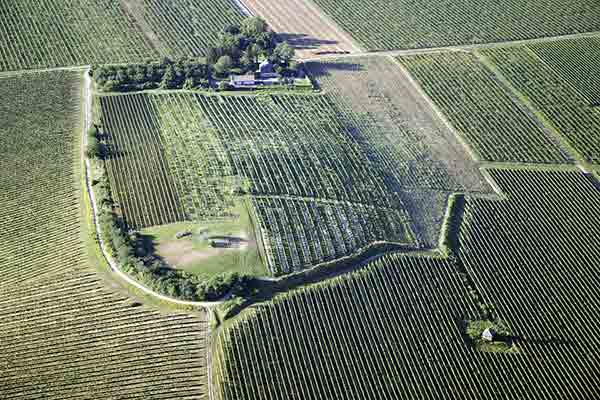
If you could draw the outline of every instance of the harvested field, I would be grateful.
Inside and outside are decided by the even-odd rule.
[[[308,58],[316,55],[337,52],[357,52],[361,50],[353,41],[350,36],[341,30],[314,5],[309,1],[281,0],[274,2],[270,0],[241,0],[240,2],[251,12],[264,18],[274,31],[278,32],[281,38],[287,41],[296,49],[299,58]]]

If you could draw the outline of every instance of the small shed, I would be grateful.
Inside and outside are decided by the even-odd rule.
[[[481,336],[482,340],[486,341],[487,342],[492,342],[494,339],[496,335],[495,331],[492,329],[488,327],[483,332]]]
[[[226,238],[216,238],[212,240],[211,239],[210,245],[215,248],[227,248],[232,246],[232,244],[230,240]]]

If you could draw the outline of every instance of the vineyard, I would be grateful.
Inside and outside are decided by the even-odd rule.
[[[422,86],[427,94],[442,111],[457,130],[469,143],[480,159],[487,161],[497,161],[543,163],[568,163],[568,159],[555,141],[536,118],[496,79],[493,72],[488,69],[472,54],[461,52],[443,52],[433,54],[402,57],[398,59]]]
[[[166,2],[155,0],[47,0],[42,3],[30,0],[7,0],[0,3],[0,24],[4,29],[0,39],[0,71],[94,64],[131,62],[167,56],[173,58],[204,55],[206,48],[216,43],[220,31],[228,24],[239,22],[243,15],[232,0],[218,0],[204,1],[179,0]]]
[[[129,226],[137,228],[187,220],[200,222],[228,218],[236,196],[246,193],[252,196],[267,255],[267,263],[273,273],[287,273],[350,254],[375,241],[389,241],[412,245],[414,240],[409,218],[397,193],[389,188],[378,167],[367,158],[360,138],[354,137],[338,119],[335,108],[326,96],[304,95],[243,96],[213,96],[184,94],[100,96],[103,124],[112,154],[107,163],[113,192]],[[317,239],[310,250],[304,231],[280,225],[277,221],[297,221],[299,217],[317,230],[309,233]]]
[[[514,87],[520,94],[526,98],[552,128],[558,132],[575,150],[585,161],[596,164],[600,163],[600,136],[596,134],[600,128],[600,111],[590,106],[589,101],[568,82],[561,78],[565,73],[551,67],[552,63],[543,62],[535,53],[542,53],[541,47],[537,46],[535,52],[525,46],[503,47],[481,51],[482,55],[491,61],[499,71]],[[593,60],[589,59],[581,64],[577,62],[568,65],[575,65],[574,70],[581,69],[594,68]],[[544,59],[548,59],[548,53],[544,53]]]
[[[440,228],[449,194],[457,191],[468,192],[490,192],[475,162],[455,136],[435,114],[426,100],[416,89],[395,62],[386,57],[361,57],[357,58],[346,58],[334,61],[310,63],[308,68],[339,110],[339,117],[354,135],[361,138],[360,144],[374,167],[379,170],[388,186],[398,192],[411,219],[413,231],[421,244],[427,247],[436,247]]]
[[[77,147],[78,140],[75,130],[80,128],[79,114],[80,86],[81,78],[77,73],[39,74],[6,78],[0,78],[0,94],[7,101],[0,102],[0,119],[4,122],[0,128],[0,145],[2,152],[0,159],[0,206],[3,215],[0,221],[0,263],[3,273],[0,287],[9,287],[17,283],[35,278],[36,276],[61,272],[81,266],[84,258],[81,251],[79,219],[78,170],[72,149]]]
[[[165,314],[141,305],[106,287],[113,285],[101,279],[87,250],[91,246],[87,224],[82,220],[81,135],[81,95],[82,73],[56,72],[19,75],[0,79],[0,92],[4,100],[0,105],[0,117],[4,122],[0,130],[2,153],[0,160],[0,206],[2,210],[0,248],[0,267],[4,274],[0,286],[0,318],[4,321],[0,330],[0,397],[8,399],[104,399],[115,398],[140,399],[206,399],[206,345],[208,326],[207,315]]]
[[[106,290],[106,282],[99,280],[95,272],[82,272],[77,274],[53,274],[26,284],[0,289],[0,314],[4,320],[1,332],[0,392],[3,398],[20,399],[44,398],[65,400],[126,398],[131,399],[206,399],[206,354],[208,323],[205,316],[192,316],[180,314],[165,315]]]
[[[597,353],[582,353],[581,343],[547,344],[524,340],[518,342],[519,354],[498,354],[481,352],[468,345],[461,331],[461,321],[480,318],[479,310],[466,287],[462,276],[454,265],[442,259],[394,255],[383,257],[369,264],[365,269],[310,288],[290,293],[275,299],[273,303],[249,310],[217,338],[217,358],[213,371],[217,394],[216,399],[379,399],[384,398],[407,399],[495,399],[518,398],[546,399],[563,398],[594,398],[598,369]]]
[[[580,351],[591,356],[599,342],[597,338],[591,338],[584,332],[600,328],[595,313],[600,307],[597,294],[596,277],[600,271],[597,260],[600,256],[600,225],[598,219],[600,208],[600,194],[587,177],[577,172],[555,172],[495,170],[489,172],[509,199],[497,202],[473,199],[467,201],[460,233],[461,258],[487,303],[494,304],[500,318],[509,321],[516,335],[543,342],[578,343]]]
[[[593,105],[600,105],[600,89],[598,84],[600,80],[600,36],[582,38],[552,41],[543,43],[534,43],[526,46],[531,50],[547,65],[555,71],[559,76],[570,84]]]
[[[122,8],[127,11],[142,30],[151,44],[163,55],[177,58],[204,55],[206,48],[216,44],[219,33],[225,26],[240,22],[242,18],[241,12],[235,4],[234,0],[175,0],[166,2],[158,0],[121,0]]]
[[[106,164],[111,184],[113,197],[122,210],[125,220],[130,227],[135,228],[164,224],[184,220],[185,216],[166,157],[153,105],[145,95],[134,95],[132,96],[114,96],[100,97],[102,113],[102,123],[106,134],[109,138],[109,157]]]
[[[314,0],[329,16],[365,48],[372,51],[393,49],[438,47],[462,44],[471,44],[497,42],[595,31],[600,30],[600,5],[594,0],[566,1],[554,0],[547,1],[537,0],[522,2],[512,0],[458,1],[440,1],[376,0],[368,1],[346,0]]]
[[[154,49],[123,11],[117,0],[53,0],[41,2],[32,0],[7,0],[0,3],[0,24],[4,30],[0,38],[0,71],[40,68],[111,62],[140,61],[148,57],[157,57],[158,53]],[[101,40],[101,38],[110,38],[110,40]]]

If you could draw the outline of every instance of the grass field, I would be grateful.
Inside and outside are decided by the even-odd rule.
[[[533,108],[538,112],[548,125],[567,141],[570,146],[578,153],[578,157],[587,162],[596,164],[600,163],[600,135],[594,134],[600,130],[600,109],[591,107],[589,98],[584,97],[589,93],[583,93],[571,84],[574,78],[566,78],[565,71],[554,64],[547,61],[549,56],[544,45],[532,46],[533,50],[526,46],[519,46],[503,47],[482,51],[481,54],[493,63],[503,77],[507,79],[519,94],[532,104]],[[589,69],[588,76],[593,77],[594,60],[590,58],[572,61],[572,71]],[[572,72],[572,77],[581,76],[582,72]],[[582,81],[579,85],[588,85]]]
[[[481,314],[458,268],[445,260],[397,255],[384,257],[372,263],[364,270],[276,298],[273,302],[250,310],[222,331],[217,341],[217,359],[213,370],[218,399],[255,399],[258,392],[260,399],[316,399],[320,398],[365,399],[395,398],[400,399],[493,399],[518,398],[549,399],[560,397],[594,398],[597,369],[596,341],[587,342],[586,335],[565,344],[543,343],[523,339],[517,342],[518,353],[491,353],[478,350],[471,346],[463,333],[463,321],[481,318]]]
[[[206,346],[208,324],[206,314],[165,313],[143,305],[123,294],[102,277],[97,245],[92,236],[82,190],[81,139],[83,117],[81,113],[82,73],[56,72],[19,75],[0,79],[0,92],[4,100],[0,106],[0,143],[2,150],[0,161],[0,208],[4,214],[0,222],[0,266],[4,275],[0,285],[0,317],[4,321],[0,330],[0,392],[3,399],[108,399],[112,398],[157,399],[206,398]]]
[[[493,73],[473,55],[465,52],[444,52],[432,54],[403,57],[398,59],[422,86],[427,94],[446,116],[450,122],[471,146],[480,159],[487,161],[522,162],[555,164],[568,163],[569,159],[539,121],[496,78]]]
[[[441,1],[375,0],[366,2],[358,0],[313,0],[339,25],[364,47],[369,50],[377,50],[434,47],[464,44],[496,42],[595,31],[600,30],[600,5],[594,0],[547,1],[537,0],[524,2],[512,0],[458,1]]]

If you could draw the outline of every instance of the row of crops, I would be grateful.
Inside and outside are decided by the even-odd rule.
[[[73,149],[79,141],[74,132],[79,126],[80,77],[72,73],[38,74],[0,79],[0,92],[3,100],[0,104],[0,147],[2,154],[0,158],[0,207],[2,214],[0,221],[0,263],[2,267],[3,277],[0,287],[9,286],[42,274],[49,274],[77,268],[82,264],[80,228],[76,222],[79,216],[78,175],[79,171],[74,161]]]
[[[118,0],[53,0],[41,2],[33,0],[7,0],[0,3],[0,24],[3,28],[0,37],[0,71],[113,62],[123,62],[143,59],[147,57],[158,57],[157,53],[131,19],[124,12]]]
[[[441,52],[399,58],[400,62],[420,84],[425,92],[441,110],[458,132],[464,136],[480,159],[490,161],[544,163],[565,163],[569,162],[555,141],[536,118],[496,79],[493,72],[481,63],[474,55],[464,52]]]
[[[207,396],[206,352],[208,325],[206,314],[189,315],[157,312],[116,293],[96,270],[100,267],[87,251],[95,246],[83,216],[81,148],[82,122],[81,97],[82,75],[73,72],[17,75],[0,79],[0,119],[4,122],[0,128],[0,210],[0,268],[4,274],[0,286],[0,396],[4,399],[45,399],[68,400],[91,399],[201,399]]]
[[[103,125],[111,153],[107,163],[113,193],[130,228],[138,228],[186,220],[201,222],[231,218],[236,195],[248,194],[255,197],[256,215],[264,237],[269,268],[275,273],[286,273],[350,254],[375,241],[391,241],[405,244],[414,242],[408,217],[400,197],[390,186],[377,166],[365,155],[365,144],[341,123],[328,97],[311,95],[237,96],[197,95],[186,93],[154,95],[140,94],[120,96],[99,96]],[[311,253],[307,248],[307,239],[281,222],[297,220],[299,212],[318,230],[310,233],[319,239]]]
[[[594,398],[599,370],[597,354],[583,352],[580,343],[548,344],[524,340],[518,341],[519,353],[509,354],[481,352],[470,346],[462,334],[462,321],[481,317],[461,275],[454,265],[443,259],[389,255],[374,261],[361,271],[276,298],[272,303],[250,310],[221,332],[216,341],[216,360],[213,371],[217,399],[416,399],[496,399],[519,398],[542,399],[569,398]],[[518,268],[518,260],[512,266]]]
[[[600,328],[596,314],[600,307],[600,301],[597,295],[597,277],[600,272],[600,193],[594,185],[593,179],[578,172],[553,172],[494,170],[489,172],[506,194],[507,200],[496,202],[474,199],[467,200],[460,232],[460,254],[469,274],[473,279],[487,303],[494,304],[499,316],[510,323],[515,334],[529,339],[545,341],[577,342],[583,357],[596,351],[599,339],[586,333]]]
[[[369,50],[376,50],[437,47],[461,44],[470,44],[496,42],[596,31],[600,30],[600,4],[594,0],[534,0],[525,2],[512,0],[456,1],[445,0],[432,2],[427,0],[374,0],[366,2],[359,0],[314,0],[317,4],[357,41]]]
[[[234,0],[174,0],[166,2],[161,0],[129,0],[124,2],[124,8],[130,13],[162,55],[168,55],[172,57],[183,57],[203,55],[207,47],[216,44],[219,34],[224,27],[241,21],[242,15]]]
[[[430,106],[404,72],[390,57],[361,57],[309,63],[308,68],[338,111],[338,118],[360,143],[372,166],[380,171],[387,185],[400,193],[406,211],[411,215],[413,231],[421,244],[430,247],[437,246],[440,224],[444,214],[448,195],[453,192],[486,192],[490,190],[478,169],[477,164],[456,137],[432,111]]]
[[[233,0],[205,0],[201,1],[181,0],[169,1],[143,0],[47,0],[42,2],[31,0],[7,0],[0,3],[0,71],[4,71],[90,64],[133,62],[161,56],[167,56],[173,58],[203,55],[206,48],[216,43],[219,33],[226,25],[241,21],[242,15]]]
[[[409,223],[409,217],[403,210],[382,208],[346,202],[331,202],[312,199],[308,200],[280,197],[254,197],[252,203],[258,217],[260,231],[263,238],[264,251],[268,268],[276,274],[292,272],[351,254],[373,242],[382,241],[389,241],[401,244],[414,245],[414,240]]]
[[[563,42],[551,42],[551,44],[541,44],[530,46],[501,47],[482,51],[481,54],[493,63],[500,72],[519,93],[523,95],[542,116],[546,123],[559,133],[580,156],[584,161],[592,163],[600,163],[600,137],[597,133],[600,129],[600,110],[592,106],[588,97],[597,85],[585,80],[580,81],[578,77],[585,74],[593,81],[598,79],[593,70],[597,67],[593,57],[569,58],[570,62],[560,67],[561,61],[551,60],[550,50],[561,46]],[[564,49],[565,57],[570,57],[571,47],[559,47]],[[582,39],[582,46],[589,44],[587,39]],[[582,91],[581,86],[589,86],[590,90]],[[577,86],[572,85],[573,80],[580,82]]]
[[[531,50],[547,65],[563,79],[573,86],[578,92],[588,100],[590,104],[600,105],[600,37],[595,36],[574,39],[560,40],[545,42],[528,44],[527,47]]]

